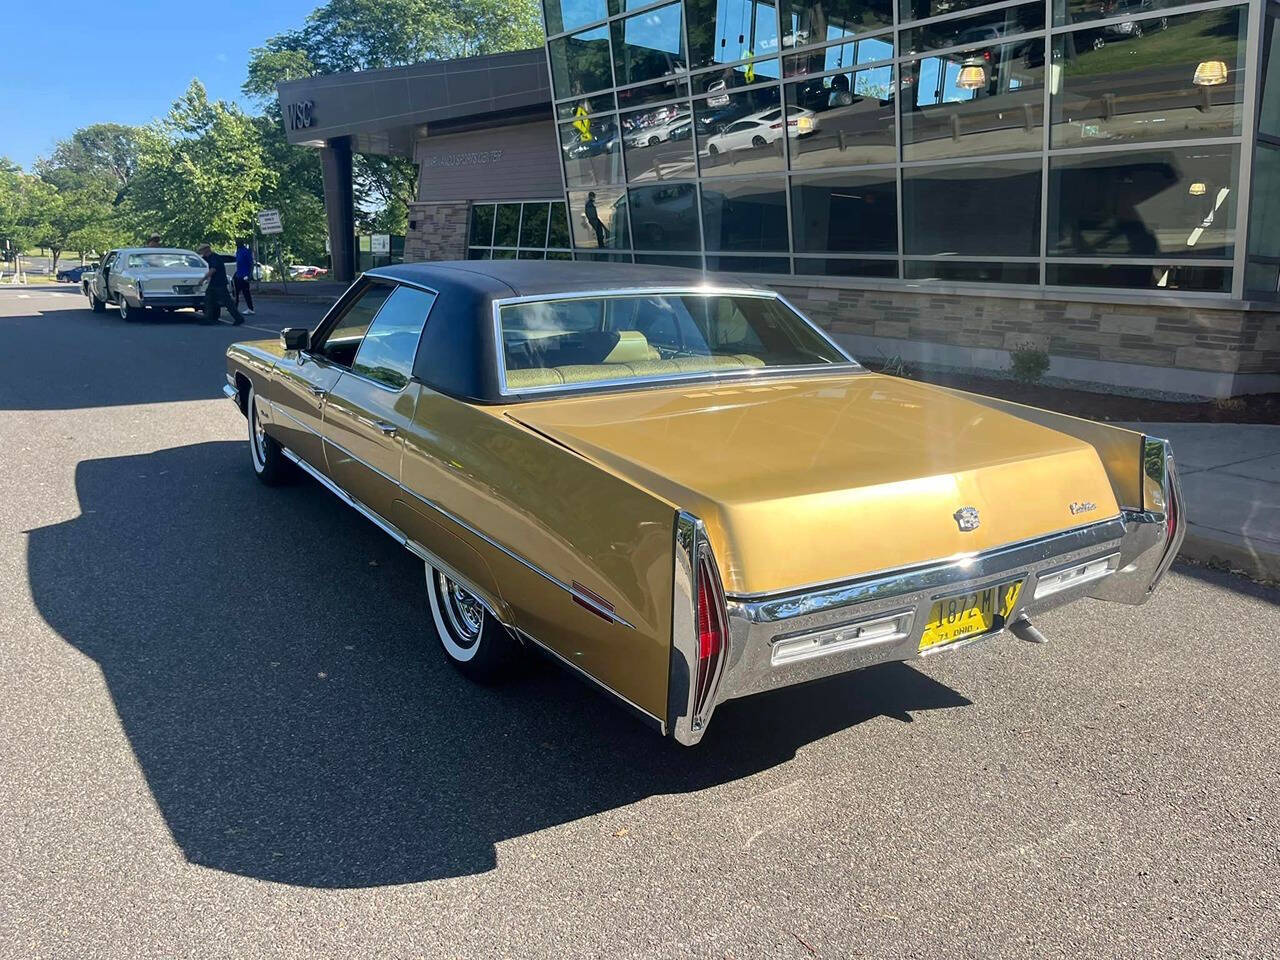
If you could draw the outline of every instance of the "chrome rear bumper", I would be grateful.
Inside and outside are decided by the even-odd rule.
[[[768,597],[727,597],[730,646],[713,703],[884,663],[949,651],[996,634],[1022,616],[1032,616],[1087,596],[1131,604],[1144,603],[1174,559],[1186,528],[1179,485],[1167,443],[1147,437],[1144,441],[1144,503],[1142,509],[1125,509],[1119,517],[978,554],[867,577],[823,588]],[[1017,580],[1023,583],[1017,602],[996,631],[920,653],[919,646],[933,603],[942,597],[973,592]],[[710,710],[697,728],[672,722],[670,726],[676,739],[689,746],[702,738]],[[778,643],[786,643],[785,656],[778,656]]]

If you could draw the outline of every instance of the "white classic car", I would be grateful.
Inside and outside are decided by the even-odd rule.
[[[112,250],[102,260],[98,270],[84,275],[81,284],[94,312],[103,312],[109,303],[117,305],[122,319],[128,321],[139,319],[147,309],[159,309],[167,312],[184,307],[202,309],[206,290],[203,278],[208,265],[195,251],[178,248],[141,247]]]

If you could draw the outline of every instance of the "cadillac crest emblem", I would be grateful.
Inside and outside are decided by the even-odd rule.
[[[957,510],[953,516],[961,532],[969,532],[977,529],[980,525],[979,513],[976,507],[970,506],[964,506]]]

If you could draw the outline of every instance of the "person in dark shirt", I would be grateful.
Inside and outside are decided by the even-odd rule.
[[[254,309],[250,286],[254,262],[253,254],[246,240],[240,239],[237,244],[235,259],[236,266],[233,281],[235,293],[235,302],[238,308],[242,294],[245,300],[246,308],[244,312],[247,315],[254,315]]]
[[[231,314],[235,325],[244,324],[244,318],[229,294],[227,287],[228,280],[223,259],[220,255],[213,252],[211,246],[206,243],[198,247],[198,252],[208,265],[208,269],[202,279],[207,285],[205,297],[205,322],[214,322],[220,314],[220,308],[225,307]]]

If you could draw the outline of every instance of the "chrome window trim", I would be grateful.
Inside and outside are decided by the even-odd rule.
[[[646,387],[697,380],[718,381],[810,373],[863,373],[866,369],[825,331],[776,291],[752,287],[709,283],[704,285],[631,287],[600,290],[561,292],[539,295],[523,295],[492,300],[492,330],[498,373],[499,394],[503,397],[519,397],[535,394],[581,392],[620,386]],[[847,363],[797,365],[637,377],[628,377],[571,384],[554,384],[513,390],[508,387],[501,313],[503,307],[528,303],[599,299],[618,299],[630,297],[663,295],[698,296],[740,296],[774,301],[781,304],[833,349]]]

